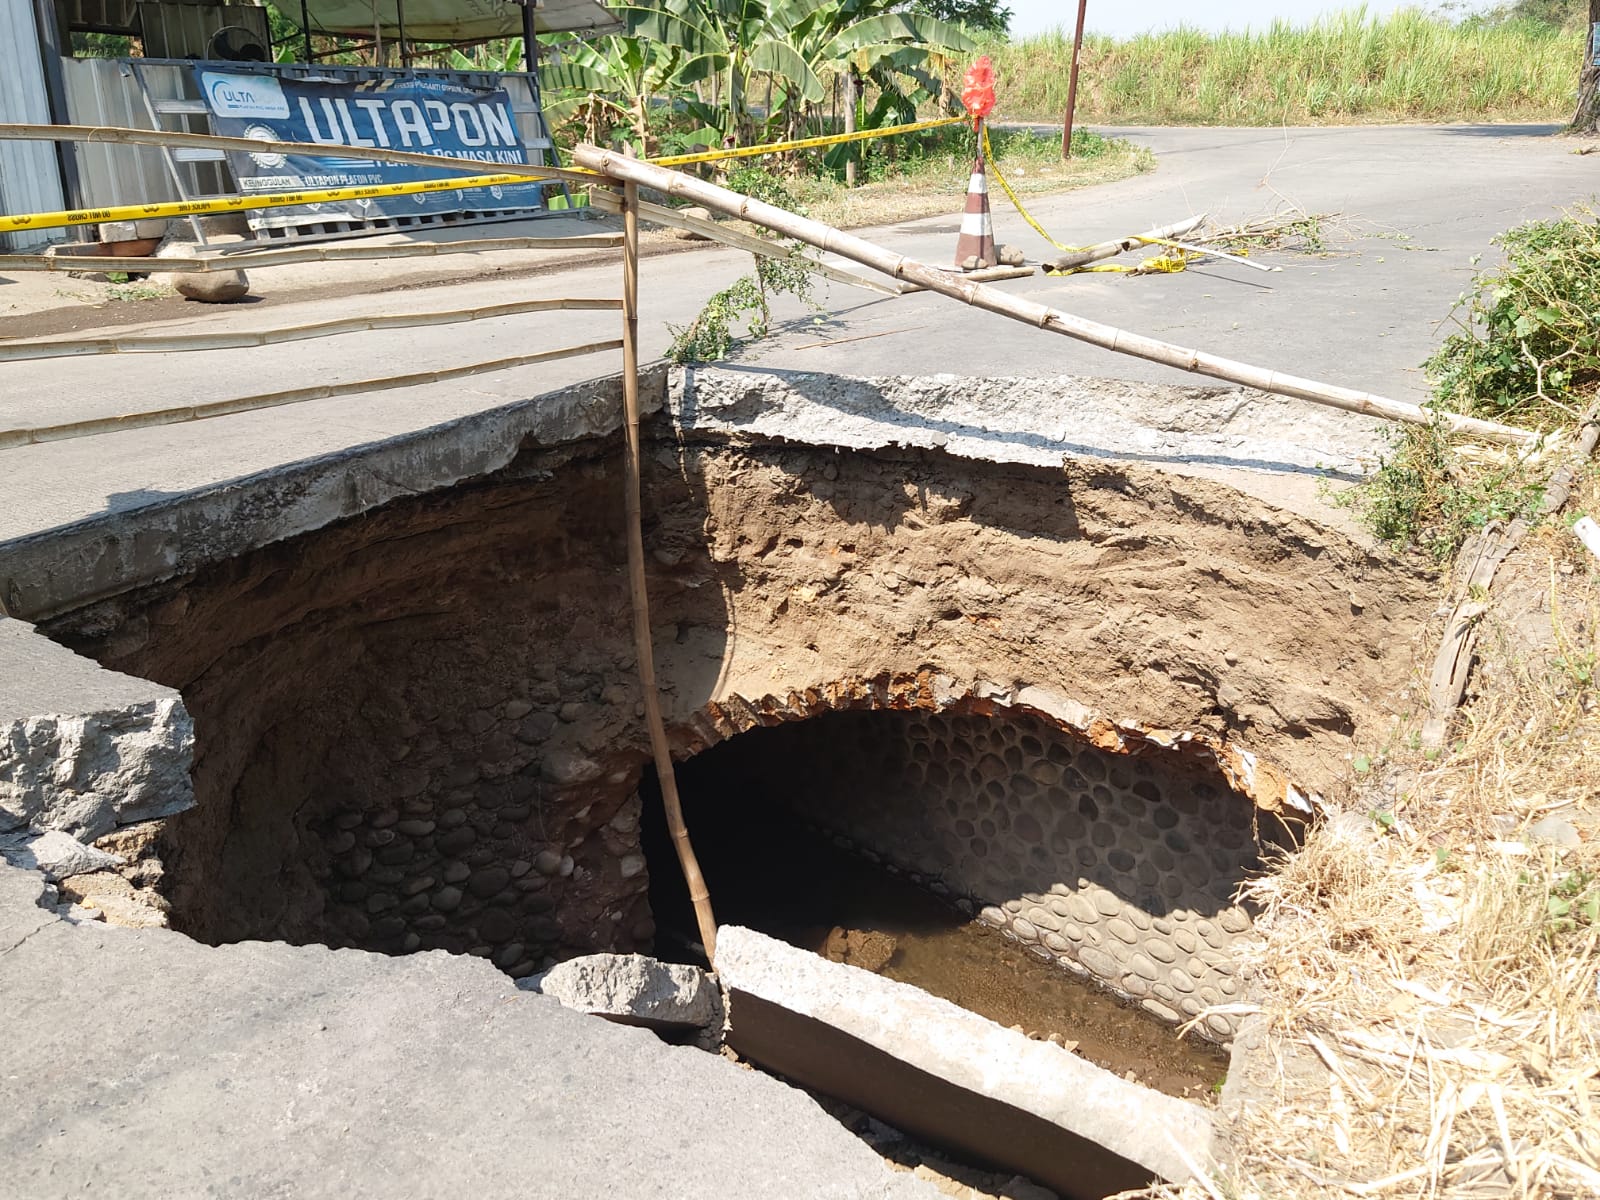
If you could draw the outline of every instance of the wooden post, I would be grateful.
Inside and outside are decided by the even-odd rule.
[[[638,184],[627,182],[623,198],[624,248],[623,311],[623,391],[626,429],[625,510],[628,563],[638,673],[643,693],[646,722],[669,830],[689,892],[708,961],[714,966],[716,927],[708,892],[685,825],[669,745],[665,732],[655,674],[643,550],[641,499],[641,445],[638,358]]]
[[[844,133],[856,133],[857,103],[857,86],[855,69],[852,63],[847,69],[845,82]],[[854,145],[846,144],[845,180],[847,188],[853,188],[856,184],[856,173],[855,150]]]
[[[1086,0],[1079,0],[1076,29],[1069,75],[1069,91],[1064,120],[1064,130],[1062,148],[1062,159],[1066,160],[1071,158],[1071,144],[1075,115],[1075,105],[1079,71],[1079,62],[1086,15]]]
[[[573,156],[581,166],[626,182],[639,183],[770,229],[823,250],[833,252],[896,278],[924,285],[930,290],[1047,331],[1189,372],[1227,380],[1268,393],[1291,396],[1351,412],[1423,426],[1441,425],[1450,431],[1504,443],[1529,445],[1540,440],[1537,433],[1467,416],[1422,407],[1369,393],[1290,375],[1167,342],[1060,311],[916,261],[821,223],[684,174],[587,145],[578,145]]]

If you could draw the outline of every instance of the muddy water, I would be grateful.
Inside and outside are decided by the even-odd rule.
[[[719,804],[714,820],[690,810],[688,816],[719,923],[745,925],[798,946],[912,984],[1008,1027],[1070,1045],[1085,1059],[1168,1094],[1203,1101],[1211,1097],[1226,1071],[1226,1057],[1208,1045],[1176,1037],[1175,1031],[1096,987],[1029,955],[1016,943],[975,922],[925,890],[783,817],[761,819]],[[657,954],[693,961],[696,947],[692,913],[653,799],[647,792],[645,830],[652,875],[651,900],[659,927]]]

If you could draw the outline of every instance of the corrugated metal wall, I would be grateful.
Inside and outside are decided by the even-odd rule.
[[[75,143],[85,205],[94,207],[177,200],[181,197],[157,148],[103,143]],[[96,59],[67,59],[62,62],[71,123],[153,129],[130,67],[124,61]],[[146,64],[144,68],[154,98],[197,97],[188,66],[177,64]],[[234,190],[220,162],[179,165],[186,174],[192,195],[213,195]],[[209,132],[204,116],[183,117],[184,127],[194,132]]]
[[[48,124],[50,117],[31,0],[0,0],[0,123]],[[58,161],[53,144],[40,142],[0,141],[0,212],[17,213],[59,210],[65,208]],[[0,250],[33,250],[61,238],[60,230],[0,235]]]
[[[158,3],[139,3],[137,8],[145,56],[152,58],[209,58],[211,37],[220,29],[230,26],[242,27],[254,33],[264,47],[269,43],[268,22],[265,8],[251,5],[213,5]]]

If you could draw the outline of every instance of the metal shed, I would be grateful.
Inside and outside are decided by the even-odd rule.
[[[51,121],[35,14],[31,0],[0,0],[0,123],[47,123]],[[0,141],[0,212],[33,212],[59,210],[65,206],[59,161],[54,146],[43,142]],[[0,234],[0,251],[35,250],[59,238],[59,231],[42,231]]]

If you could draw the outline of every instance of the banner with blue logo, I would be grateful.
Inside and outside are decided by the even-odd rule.
[[[216,134],[259,140],[313,143],[330,147],[329,156],[287,155],[273,152],[229,153],[228,160],[243,194],[420,181],[461,173],[362,158],[361,149],[386,148],[483,163],[487,168],[529,162],[507,93],[434,80],[314,81],[227,70],[216,64],[198,64],[194,70]],[[539,208],[541,201],[540,185],[534,184],[378,198],[251,211],[252,229],[292,227],[314,222],[358,221],[451,213]]]

